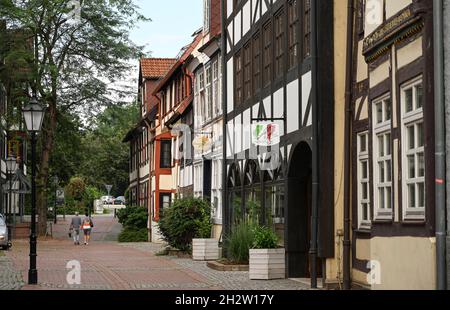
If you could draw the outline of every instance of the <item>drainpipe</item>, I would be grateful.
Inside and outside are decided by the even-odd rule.
[[[227,81],[227,63],[226,59],[227,43],[227,31],[226,27],[227,13],[227,5],[225,0],[221,0],[221,46],[222,68],[222,113],[223,117],[222,140],[222,190],[222,216],[223,222],[222,233],[222,237],[227,235],[230,230],[230,225],[229,214],[227,206],[228,189],[227,182],[227,173],[228,175],[227,166]]]
[[[148,149],[149,165],[149,178],[147,200],[148,198],[147,206],[146,206],[148,210],[148,241],[151,242],[152,240],[152,231],[151,227],[152,211],[152,207],[151,209],[152,203],[152,166],[153,154],[151,153],[152,149],[151,145],[152,145],[151,141],[153,140],[153,136],[150,140],[151,126],[151,122],[149,122],[147,118],[144,120],[148,128],[148,131],[147,142],[149,150]]]
[[[311,242],[309,254],[310,256],[311,280],[311,288],[317,288],[317,267],[318,245],[318,229],[319,189],[318,140],[319,136],[318,113],[318,21],[318,4],[319,0],[311,1],[311,48],[312,70],[312,91],[311,95],[313,107],[312,112],[313,131],[312,148],[312,204],[311,227]]]
[[[345,111],[344,148],[345,152],[344,165],[344,229],[343,252],[343,287],[345,291],[351,289],[351,276],[350,278],[351,264],[350,260],[351,254],[351,242],[350,238],[351,224],[351,208],[350,204],[351,182],[351,164],[352,156],[351,152],[352,130],[352,124],[351,122],[353,114],[351,103],[352,98],[353,66],[353,21],[354,11],[353,0],[348,0],[347,19],[347,31],[346,70]]]
[[[446,182],[446,178],[445,125],[444,88],[444,72],[443,68],[444,64],[443,43],[443,0],[434,0],[433,4],[434,22],[434,51],[435,65],[434,69],[435,91],[435,152],[436,196],[436,241],[437,275],[437,290],[446,290],[446,212],[446,194],[445,190]]]

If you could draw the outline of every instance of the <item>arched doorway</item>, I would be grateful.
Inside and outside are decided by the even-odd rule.
[[[295,147],[290,160],[287,179],[287,185],[288,195],[286,213],[286,230],[285,235],[286,241],[287,269],[288,277],[293,278],[310,278],[310,272],[309,254],[311,235],[312,186],[312,152],[310,147],[306,142],[302,142]]]

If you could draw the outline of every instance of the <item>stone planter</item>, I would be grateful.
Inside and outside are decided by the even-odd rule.
[[[219,241],[216,239],[193,239],[193,243],[192,254],[194,260],[199,261],[204,261],[215,260],[219,259]]]
[[[251,280],[263,280],[284,279],[286,278],[285,269],[285,248],[279,249],[250,249],[249,276]]]

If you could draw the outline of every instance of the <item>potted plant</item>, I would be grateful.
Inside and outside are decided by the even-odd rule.
[[[254,240],[253,247],[249,252],[249,276],[251,280],[264,280],[283,279],[286,277],[285,272],[285,248],[278,248],[278,238],[271,228],[257,226],[254,231]]]

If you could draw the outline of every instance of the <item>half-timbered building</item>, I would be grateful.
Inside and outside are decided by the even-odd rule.
[[[222,111],[222,72],[221,49],[221,0],[204,0],[204,17],[203,36],[198,50],[193,53],[188,68],[194,75],[194,112],[193,151],[194,161],[193,174],[194,196],[204,198],[211,202],[213,227],[212,236],[219,239],[222,231],[222,155],[222,134],[223,130]]]
[[[141,58],[139,65],[139,80],[137,102],[139,109],[139,121],[135,127],[131,129],[123,141],[130,143],[130,174],[129,201],[129,205],[149,207],[150,170],[150,166],[152,154],[150,146],[151,140],[151,124],[156,115],[155,110],[158,104],[157,98],[153,95],[153,91],[159,82],[165,75],[171,66],[175,63],[176,59],[148,58]]]
[[[193,196],[192,163],[192,158],[186,157],[187,149],[192,147],[192,132],[194,125],[193,107],[192,105],[194,97],[193,88],[194,74],[187,69],[193,53],[199,49],[201,40],[203,36],[201,29],[193,33],[194,40],[180,51],[179,57],[153,91],[153,95],[159,97],[157,117],[155,124],[153,145],[154,153],[151,188],[152,198],[152,216],[151,220],[152,232],[152,241],[157,242],[161,240],[157,224],[164,208],[168,208],[176,197]]]
[[[350,115],[351,142],[349,146],[352,159],[348,181],[351,187],[351,276],[353,281],[376,289],[434,289],[436,285],[435,192],[435,168],[433,54],[433,21],[432,0],[403,0],[399,1],[379,0],[355,0],[354,28],[352,42],[354,58],[348,61],[352,72]]]
[[[333,1],[317,1],[316,28],[312,24],[312,0],[227,0],[224,4],[225,11],[223,23],[225,45],[224,56],[224,120],[226,125],[225,152],[227,160],[225,170],[226,175],[224,213],[224,227],[227,233],[238,217],[245,217],[256,210],[261,223],[273,227],[279,237],[279,244],[286,248],[287,277],[306,278],[310,276],[310,254],[317,254],[317,275],[325,274],[326,259],[334,257],[334,209],[333,192],[334,146],[333,49]],[[252,138],[252,124],[269,134],[274,133],[279,139],[279,150],[274,146],[263,148],[257,147]],[[312,196],[314,170],[318,176],[318,196],[314,205]],[[317,54],[313,56],[312,37],[317,34]],[[313,207],[317,212],[317,231],[312,223]],[[316,231],[318,235],[317,248],[310,246]],[[319,60],[316,71],[312,70],[316,56]],[[317,142],[317,151],[313,152],[313,143]],[[314,161],[320,169],[313,168]],[[317,89],[317,97],[311,91]],[[316,141],[312,137],[316,131]]]

